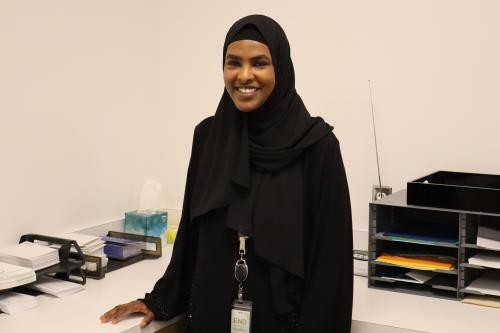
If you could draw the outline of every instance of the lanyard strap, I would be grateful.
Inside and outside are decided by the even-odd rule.
[[[239,233],[238,232],[239,242],[240,245],[239,250],[240,258],[242,258],[242,256],[246,254],[246,239],[248,239],[248,236],[244,236],[243,234]]]

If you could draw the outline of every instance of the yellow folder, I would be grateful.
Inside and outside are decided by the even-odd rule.
[[[413,257],[409,258],[400,256],[395,256],[385,253],[384,253],[375,260],[381,262],[388,263],[399,266],[408,268],[424,270],[432,270],[436,269],[447,270],[454,270],[454,262],[450,260],[442,259],[434,258],[436,259],[431,259],[427,257]]]

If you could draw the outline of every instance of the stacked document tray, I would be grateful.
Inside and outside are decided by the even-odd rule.
[[[500,307],[500,285],[491,281],[500,281],[500,214],[495,213],[413,205],[407,203],[407,192],[403,190],[379,200],[370,203],[369,222],[368,281],[369,287],[399,292],[464,301],[491,306],[497,301]]]
[[[438,171],[407,183],[408,192],[407,201],[408,205],[415,205],[431,207],[436,207],[469,211],[477,211],[495,213],[500,213],[500,175],[494,175],[467,173],[444,171]]]

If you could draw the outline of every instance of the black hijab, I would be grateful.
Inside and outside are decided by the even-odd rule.
[[[253,239],[255,253],[270,262],[276,272],[287,272],[299,278],[304,278],[304,196],[302,164],[300,158],[308,148],[332,132],[332,128],[319,117],[311,117],[295,89],[294,72],[288,40],[281,26],[269,17],[258,15],[251,15],[238,20],[228,31],[223,48],[223,62],[229,44],[241,37],[240,31],[250,28],[258,30],[270,51],[275,73],[275,87],[268,99],[259,109],[252,112],[239,112],[225,89],[219,104],[201,154],[199,166],[192,195],[191,220],[216,208],[228,206],[226,226],[234,230],[248,235]]]

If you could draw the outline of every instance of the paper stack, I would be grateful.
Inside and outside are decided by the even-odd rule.
[[[36,275],[33,269],[25,267],[14,265],[8,263],[0,262],[0,290],[7,289],[26,284],[32,282],[36,280]]]
[[[39,270],[59,263],[59,254],[57,250],[46,246],[29,242],[24,242],[13,246],[2,248],[0,250],[0,262],[4,262],[25,267],[31,268],[35,270]]]
[[[104,237],[102,238],[106,243],[104,250],[106,255],[111,258],[123,260],[139,254],[142,252],[143,242],[124,239],[113,237]]]
[[[500,269],[500,254],[496,253],[488,252],[480,252],[468,259],[468,263],[491,268]]]
[[[84,289],[83,285],[69,281],[65,281],[48,276],[40,276],[37,281],[26,286],[26,287],[46,293],[57,297],[61,297],[75,293]]]
[[[357,249],[353,250],[353,263],[354,263],[353,267],[354,275],[362,276],[367,277],[368,275],[368,255],[367,251],[361,250],[355,250]]]
[[[476,279],[466,287],[466,290],[473,291],[488,295],[500,296],[500,271],[496,270],[488,270],[477,279]]]
[[[102,267],[106,267],[108,260],[104,253],[104,249],[105,243],[100,237],[77,233],[68,233],[62,234],[56,236],[65,239],[75,240],[79,246],[83,254],[91,256],[96,256],[101,258]],[[86,270],[92,271],[96,271],[96,264],[90,262],[85,264],[82,268]],[[76,252],[76,248],[72,248],[71,251]]]
[[[433,278],[437,273],[430,271],[411,270],[407,272],[398,274],[395,276],[383,276],[384,278],[396,281],[400,281],[413,283],[418,284],[423,284],[427,282]]]
[[[5,313],[10,314],[15,314],[38,306],[38,302],[34,296],[27,295],[9,291],[10,292],[4,292],[0,293],[0,310]]]
[[[437,255],[433,257],[426,255],[418,256],[414,255],[410,256],[404,256],[392,255],[388,253],[382,253],[375,261],[413,269],[426,270],[433,270],[437,269],[444,270],[453,270],[455,267],[454,262],[455,260],[451,258],[441,257]]]
[[[484,226],[485,225],[479,225],[478,229],[477,244],[479,246],[485,247],[486,248],[500,250],[500,229],[493,228]]]

